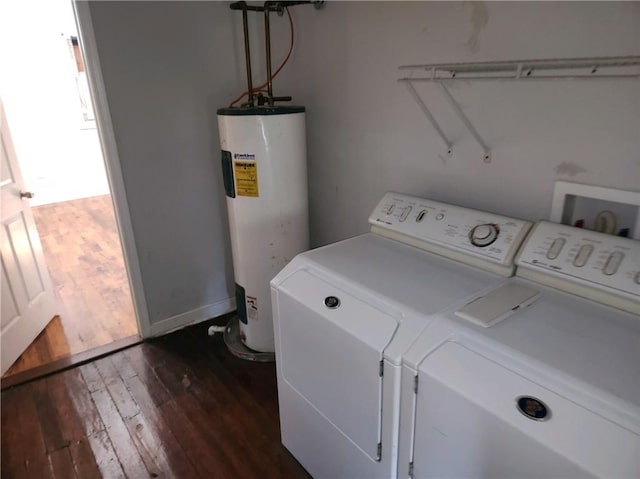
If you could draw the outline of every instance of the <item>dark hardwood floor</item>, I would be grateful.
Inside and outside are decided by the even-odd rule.
[[[226,349],[221,336],[207,337],[205,323],[125,350],[78,367],[5,390],[1,395],[1,478],[146,478],[310,478],[306,472],[280,443],[278,417],[275,365],[249,362],[233,357]]]

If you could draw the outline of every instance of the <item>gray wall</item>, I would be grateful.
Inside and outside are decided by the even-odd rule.
[[[91,2],[91,11],[106,90],[132,221],[150,319],[154,323],[200,309],[199,315],[207,315],[233,296],[233,278],[224,194],[220,172],[216,109],[227,104],[237,91],[240,80],[236,59],[239,54],[234,42],[236,19],[226,4],[213,2]]]
[[[292,93],[296,101],[307,106],[308,149],[312,244],[320,245],[366,231],[366,218],[384,191],[395,190],[535,220],[548,216],[555,179],[627,189],[640,190],[640,81],[611,81],[457,83],[451,91],[493,151],[493,162],[484,165],[480,149],[453,114],[433,84],[419,85],[418,90],[454,142],[454,157],[447,158],[443,144],[403,85],[395,81],[406,73],[396,70],[402,64],[640,54],[640,9],[638,3],[461,2],[413,2],[328,2],[320,12],[305,6],[295,7],[296,46],[293,58],[276,83],[277,93]],[[288,27],[275,27],[274,55],[279,58],[288,45]]]

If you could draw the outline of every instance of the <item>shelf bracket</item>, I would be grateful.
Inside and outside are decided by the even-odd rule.
[[[447,153],[451,155],[452,145],[440,126],[413,86],[414,82],[435,82],[445,98],[484,152],[483,161],[490,164],[492,153],[462,110],[443,82],[499,81],[536,82],[542,81],[595,80],[609,81],[614,80],[626,80],[637,81],[640,77],[640,56],[611,56],[609,57],[560,58],[501,61],[449,63],[412,65],[399,66],[400,70],[428,72],[425,76],[419,77],[413,76],[397,79],[406,84],[408,89],[424,113],[447,147]]]
[[[447,149],[447,155],[450,156],[452,155],[452,145],[451,141],[447,138],[439,124],[419,95],[409,80],[405,84],[407,88],[414,98],[433,127],[441,138]]]
[[[460,119],[482,149],[484,153],[483,160],[486,164],[491,162],[491,152],[470,121],[464,113],[454,98],[444,84],[440,81],[436,81],[437,86],[439,87],[445,98],[454,110]]]

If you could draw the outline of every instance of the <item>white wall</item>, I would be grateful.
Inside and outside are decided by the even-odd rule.
[[[75,76],[76,66],[67,41],[71,35],[77,36],[70,0],[42,0],[33,2],[5,2],[0,15],[0,44],[2,62],[0,80],[0,90],[8,117],[26,189],[35,192],[35,198],[29,202],[33,206],[110,193],[95,127],[87,128],[83,120]]]
[[[297,41],[293,58],[275,83],[275,94],[293,94],[295,103],[307,105],[311,231],[313,245],[320,245],[366,231],[368,214],[384,191],[392,189],[532,219],[548,216],[554,180],[559,179],[637,190],[640,183],[640,93],[638,82],[592,82],[459,84],[452,91],[493,150],[493,162],[484,164],[478,147],[430,85],[419,88],[456,144],[454,158],[446,158],[438,137],[398,79],[398,65],[414,63],[640,54],[639,3],[478,3],[328,2],[320,12],[309,6],[294,7]],[[230,11],[226,2],[93,2],[91,10],[151,318],[155,322],[230,298],[233,284],[215,112],[242,91],[245,84],[240,13]],[[286,18],[272,17],[274,62],[276,66],[289,45]],[[264,78],[263,46],[254,42],[254,85]],[[252,17],[253,26],[261,27],[261,19]]]
[[[224,191],[222,185],[216,109],[227,104],[237,90],[240,80],[237,69],[238,48],[234,43],[234,16],[226,4],[214,2],[91,2],[90,8],[99,56],[134,232],[142,279],[151,322],[178,325],[185,318],[195,322],[233,309],[233,280]]]
[[[296,26],[296,46],[293,58],[276,83],[277,93],[291,93],[296,103],[307,105],[311,228],[312,244],[320,245],[366,231],[366,218],[384,191],[395,190],[535,220],[549,215],[554,180],[559,179],[633,190],[640,190],[640,81],[455,83],[451,91],[493,151],[492,163],[483,164],[481,151],[432,84],[417,87],[454,142],[454,157],[447,158],[443,144],[403,85],[395,80],[407,74],[396,69],[402,64],[640,54],[640,3],[634,2],[573,3],[525,2],[328,2],[320,12],[306,6],[293,7]],[[274,57],[287,50],[288,32],[286,28],[274,28]]]

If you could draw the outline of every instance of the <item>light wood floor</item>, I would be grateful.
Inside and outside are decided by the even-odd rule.
[[[52,280],[63,309],[7,372],[4,377],[105,345],[117,340],[138,334],[126,272],[113,209],[110,196],[106,195],[32,208]]]

